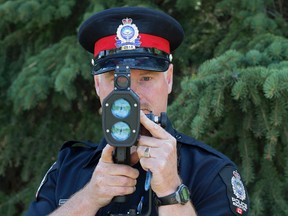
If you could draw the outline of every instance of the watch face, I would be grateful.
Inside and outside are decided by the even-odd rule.
[[[188,186],[182,185],[181,189],[180,190],[181,201],[184,203],[188,202],[190,199],[190,193],[188,188],[186,187]]]

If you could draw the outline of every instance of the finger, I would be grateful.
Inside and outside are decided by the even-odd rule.
[[[143,126],[150,132],[153,137],[160,138],[167,138],[167,132],[159,125],[150,120],[144,113],[141,109],[140,114],[140,121]]]
[[[162,145],[165,140],[162,140],[154,137],[144,136],[142,134],[138,140],[138,145],[137,143],[138,148],[140,146],[144,146],[156,148],[161,147],[161,143]]]
[[[100,160],[101,162],[108,163],[113,163],[113,152],[115,149],[116,148],[112,146],[111,147],[108,143],[104,148],[102,152],[102,154]]]
[[[136,169],[128,165],[122,164],[117,164],[113,163],[105,162],[102,160],[101,162],[100,160],[96,168],[97,172],[103,174],[101,175],[118,176],[125,176],[134,179],[138,178],[139,174],[139,171]]]
[[[134,179],[128,177],[122,176],[108,176],[110,177],[105,179],[105,183],[109,186],[114,186],[112,187],[116,186],[127,187],[132,187],[136,186],[137,181],[138,180]]]
[[[109,190],[106,191],[107,195],[111,196],[112,195],[113,197],[118,196],[126,195],[134,193],[136,191],[136,187],[135,186],[133,187],[120,187],[117,186],[113,187],[109,187]]]
[[[110,168],[106,170],[109,170],[109,174],[115,176],[123,176],[128,177],[132,179],[137,179],[139,175],[139,171],[136,169],[128,165],[120,164],[113,164],[113,165],[108,167]]]
[[[129,187],[113,186],[108,186],[106,187],[104,186],[100,188],[100,194],[99,192],[100,198],[107,198],[111,199],[116,196],[124,195],[133,193],[136,189],[136,187],[134,186]]]
[[[153,148],[145,146],[139,146],[137,149],[137,153],[139,158],[152,158],[153,156],[153,152],[152,154]],[[147,157],[147,153],[149,156],[150,157]]]
[[[141,158],[140,159],[140,163],[143,169],[146,171],[150,170],[152,173],[156,172],[158,168],[155,168],[159,166],[160,165],[158,165],[160,161],[158,159],[154,158],[149,158],[143,157]]]
[[[171,155],[175,156],[174,155],[178,153],[174,152],[172,151],[174,151],[170,146],[168,150],[164,150],[163,148],[155,148],[144,146],[139,146],[137,149],[137,153],[139,158],[154,158],[171,159]],[[149,157],[146,156],[149,155]],[[145,152],[146,150],[146,154]]]

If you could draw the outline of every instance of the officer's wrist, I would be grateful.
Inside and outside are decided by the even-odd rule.
[[[162,197],[172,194],[170,193],[174,193],[177,190],[178,186],[183,182],[180,179],[180,178],[176,181],[174,181],[176,182],[172,184],[174,185],[169,184],[172,185],[168,188],[164,188],[166,189],[159,191],[155,191],[155,193],[157,196],[158,197]],[[167,183],[166,185],[168,185]]]
[[[106,205],[106,204],[101,197],[102,196],[97,195],[97,191],[96,193],[95,188],[92,182],[90,181],[85,187],[80,190],[80,192],[82,192],[87,203],[85,204],[93,206],[94,209],[98,211],[101,208]]]

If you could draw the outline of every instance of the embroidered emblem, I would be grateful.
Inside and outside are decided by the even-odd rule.
[[[219,173],[225,184],[227,188],[227,196],[229,201],[229,205],[231,210],[234,214],[232,215],[243,216],[249,215],[249,198],[247,192],[243,183],[240,175],[237,170],[235,170],[233,166],[228,166],[224,168],[219,172]]]
[[[117,29],[117,34],[116,32],[117,37],[115,38],[116,40],[116,44],[115,44],[117,48],[121,48],[123,50],[132,50],[141,45],[139,33],[139,31],[136,25],[134,24],[132,24],[132,19],[130,18],[124,18],[126,19],[122,19],[122,22]]]
[[[237,171],[233,171],[233,175],[231,179],[231,182],[234,195],[239,199],[243,200],[242,201],[246,199],[246,195],[244,186],[241,180],[241,178],[238,172]]]

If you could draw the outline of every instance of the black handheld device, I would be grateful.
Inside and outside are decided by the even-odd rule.
[[[121,65],[115,67],[114,78],[114,90],[103,100],[102,107],[102,127],[106,141],[108,143],[116,148],[114,155],[114,162],[120,164],[125,164],[130,165],[130,148],[137,143],[140,130],[140,101],[139,97],[131,88],[131,75],[129,66]],[[159,117],[154,115],[153,113],[150,113],[146,116],[151,120],[165,128],[166,126],[167,118],[166,113],[162,113]],[[111,216],[120,215],[144,215],[131,208],[127,214],[110,214]],[[114,197],[113,202],[123,203],[126,202],[127,196],[117,196],[119,197]],[[152,192],[150,187],[149,192],[149,208],[145,215],[150,215],[152,204]]]
[[[130,147],[136,144],[139,133],[140,127],[140,101],[138,95],[131,89],[130,68],[127,66],[120,66],[115,67],[114,80],[114,90],[103,100],[102,111],[102,126],[105,138],[107,142],[111,145],[116,147],[115,157],[114,158],[116,163],[125,164],[130,164]]]

